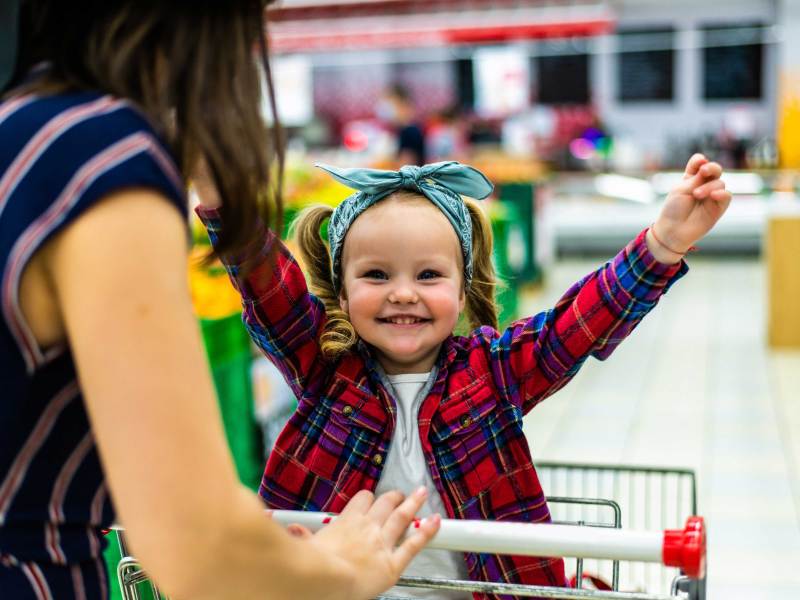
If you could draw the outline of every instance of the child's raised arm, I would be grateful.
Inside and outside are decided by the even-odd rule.
[[[221,256],[222,260],[233,284],[242,297],[244,320],[251,338],[281,371],[295,395],[299,398],[320,365],[319,335],[327,316],[322,302],[309,292],[303,272],[289,250],[272,231],[260,224],[258,233],[245,256]],[[208,231],[212,245],[216,245],[224,225],[219,212],[219,198],[207,178],[199,177],[194,181],[202,204],[195,210]],[[246,272],[242,267],[245,263],[250,267]]]
[[[552,309],[515,323],[490,339],[490,354],[499,390],[525,412],[566,384],[590,355],[604,360],[657,303],[659,299],[688,269],[682,259],[691,246],[711,229],[728,207],[731,197],[720,178],[723,169],[716,163],[710,163],[703,155],[695,155],[688,162],[683,181],[670,193],[656,222],[625,247],[613,260],[573,285]]]

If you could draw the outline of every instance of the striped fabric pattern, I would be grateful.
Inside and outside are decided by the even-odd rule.
[[[47,242],[102,198],[122,188],[147,187],[157,190],[185,214],[186,206],[184,187],[174,162],[143,116],[127,102],[107,95],[85,92],[53,96],[22,95],[0,104],[0,355],[0,381],[4,382],[0,403],[0,597],[5,598],[100,599],[108,596],[107,576],[101,554],[106,544],[99,530],[113,522],[113,510],[69,349],[65,346],[50,348],[39,347],[19,305],[20,279],[32,256]]]
[[[438,376],[419,411],[419,429],[427,465],[450,518],[549,523],[551,517],[522,428],[522,417],[539,402],[568,383],[589,355],[605,360],[687,268],[684,263],[668,266],[658,263],[646,248],[644,231],[612,260],[571,287],[553,309],[516,322],[500,333],[485,326],[464,337],[452,336],[444,341],[437,364]],[[393,434],[396,415],[395,401],[381,382],[380,368],[364,343],[334,364],[321,357],[317,340],[326,316],[321,302],[308,292],[304,276],[288,249],[266,230],[261,241],[246,257],[223,258],[233,283],[243,297],[243,318],[252,338],[282,372],[298,399],[298,408],[279,437],[268,461],[259,493],[272,508],[338,512],[361,489],[375,490]],[[472,580],[547,585],[565,585],[563,559],[467,554],[465,560]],[[198,212],[215,244],[223,225],[217,211],[199,208]],[[245,277],[240,264],[256,264]],[[276,260],[266,260],[276,243]]]

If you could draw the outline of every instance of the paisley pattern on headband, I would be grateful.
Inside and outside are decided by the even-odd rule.
[[[348,230],[357,217],[372,205],[396,191],[404,189],[417,192],[427,198],[443,212],[452,225],[459,239],[464,260],[465,283],[468,287],[472,278],[472,228],[468,210],[461,196],[483,199],[492,192],[493,186],[481,172],[474,168],[454,161],[427,164],[422,167],[407,165],[396,171],[361,168],[339,168],[322,164],[315,165],[324,170],[341,183],[358,191],[344,200],[332,214],[328,228],[328,236],[333,263],[333,281],[336,292],[340,290],[341,257],[344,240]]]

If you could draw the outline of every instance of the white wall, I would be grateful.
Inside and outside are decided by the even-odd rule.
[[[602,118],[615,134],[634,138],[645,155],[661,156],[671,139],[693,137],[704,132],[718,130],[734,108],[748,110],[760,136],[774,136],[776,122],[777,76],[781,48],[775,44],[765,44],[763,79],[763,98],[759,101],[705,101],[702,96],[702,52],[698,47],[702,42],[700,28],[709,24],[730,24],[760,22],[771,25],[777,22],[780,7],[779,0],[619,0],[610,2],[621,28],[671,26],[676,29],[675,40],[674,98],[672,102],[622,103],[617,102],[617,61],[612,40],[605,36],[593,41],[595,54],[591,68],[591,87]],[[798,0],[780,0],[799,5]]]
[[[780,0],[778,12],[778,21],[782,30],[782,39],[780,55],[781,71],[796,73],[800,72],[800,0]]]

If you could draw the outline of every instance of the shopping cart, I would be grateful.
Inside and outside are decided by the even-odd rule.
[[[621,466],[542,463],[536,466],[555,520],[552,525],[473,521],[443,520],[441,529],[428,547],[459,551],[540,556],[575,557],[574,588],[563,588],[453,580],[423,577],[402,577],[398,586],[565,600],[585,598],[616,600],[672,600],[676,597],[705,600],[705,533],[702,521],[696,514],[695,474],[688,470]],[[122,558],[116,570],[124,600],[142,600],[141,586],[145,586],[155,600],[163,598],[128,551],[122,529],[116,530]],[[299,523],[315,531],[334,519],[335,515],[294,511],[273,511],[272,518],[284,524]],[[581,588],[588,572],[611,581],[608,591]],[[682,518],[686,522],[671,530],[662,524],[674,527]],[[656,584],[669,592],[654,592]]]
[[[547,496],[554,522],[608,527],[611,523],[626,530],[679,529],[689,516],[698,514],[695,472],[689,469],[642,466],[541,462],[536,465],[540,481]],[[591,560],[576,564],[576,577],[579,583],[583,580],[577,576],[582,566],[588,572],[614,582],[613,590],[642,591],[666,590],[677,580],[679,589],[688,593],[691,598],[705,600],[705,577],[695,580],[682,579],[679,570],[652,563],[632,562],[616,563]],[[603,504],[579,501],[587,498],[602,498],[617,505],[620,514],[609,515]],[[618,516],[619,524],[614,521]]]

